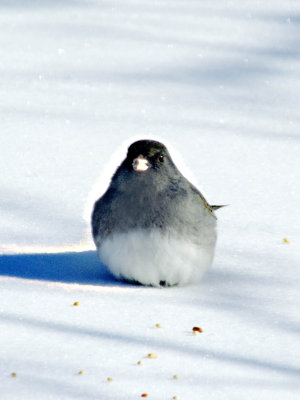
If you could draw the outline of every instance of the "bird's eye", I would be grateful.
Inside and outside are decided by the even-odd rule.
[[[161,154],[159,156],[159,161],[162,162],[164,161],[164,156],[165,155]]]

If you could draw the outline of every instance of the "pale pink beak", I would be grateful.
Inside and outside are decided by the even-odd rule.
[[[147,170],[150,166],[148,160],[141,155],[138,156],[138,157],[134,159],[132,165],[134,170],[138,172],[143,172]]]

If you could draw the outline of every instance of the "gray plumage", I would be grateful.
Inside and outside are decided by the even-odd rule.
[[[169,153],[165,146],[161,143],[149,140],[142,140],[132,144],[128,150],[127,157],[117,169],[106,192],[95,204],[92,216],[92,230],[94,239],[100,259],[111,271],[118,278],[156,286],[163,284],[172,285],[199,281],[204,271],[211,265],[216,239],[215,225],[216,221],[214,210],[219,206],[210,206],[199,191],[182,175],[173,162]],[[135,170],[134,165],[140,159],[149,166],[145,170]]]

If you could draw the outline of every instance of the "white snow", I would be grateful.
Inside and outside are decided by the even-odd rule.
[[[152,1],[140,0],[1,0],[0,5],[0,172],[0,346],[0,400],[139,399],[144,392],[151,399],[171,399],[175,395],[182,399],[298,399],[300,395],[299,301],[300,297],[299,145],[300,137],[300,5],[299,1],[171,0]],[[142,138],[158,139],[179,153],[193,176],[193,181],[211,204],[230,204],[217,212],[219,237],[213,267],[198,286],[164,289],[131,286],[115,281],[99,263],[86,220],[92,203],[105,189],[115,168],[125,155],[127,144]],[[194,337],[192,333],[193,326],[200,326],[204,332]],[[158,359],[146,359],[147,353],[158,353]]]

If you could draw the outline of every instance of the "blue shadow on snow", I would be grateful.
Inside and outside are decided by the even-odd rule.
[[[103,285],[120,284],[99,261],[96,251],[87,251],[79,253],[75,252],[47,254],[0,255],[0,275],[13,277],[71,283],[92,284]]]

